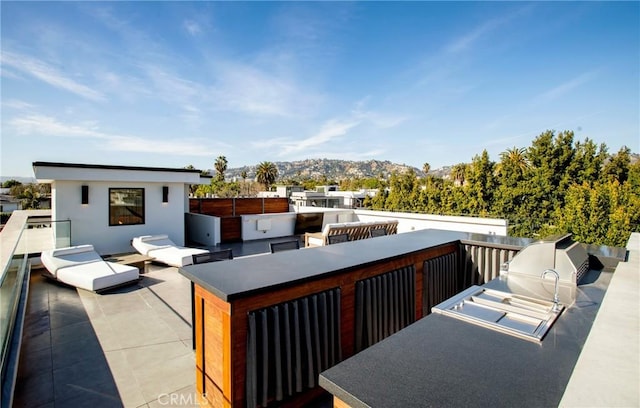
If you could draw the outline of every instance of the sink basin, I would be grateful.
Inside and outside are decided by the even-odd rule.
[[[449,316],[511,335],[528,340],[540,342],[565,307],[561,305],[559,311],[553,311],[553,302],[516,294],[486,288],[478,286],[474,286],[433,307],[432,312]]]

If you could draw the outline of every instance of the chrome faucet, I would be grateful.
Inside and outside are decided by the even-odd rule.
[[[559,303],[558,290],[559,275],[558,272],[553,269],[547,269],[542,273],[541,278],[544,279],[546,275],[546,274],[550,273],[554,275],[554,294],[552,312],[556,312],[560,311]]]

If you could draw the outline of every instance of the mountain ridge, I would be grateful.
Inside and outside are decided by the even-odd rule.
[[[305,160],[273,162],[278,170],[278,180],[299,179],[317,179],[325,176],[329,180],[340,180],[357,177],[362,178],[377,177],[382,173],[385,177],[395,171],[400,173],[410,170],[415,171],[417,175],[421,177],[425,175],[421,169],[405,164],[394,163],[388,160],[369,160],[359,161],[335,159],[305,159]],[[227,169],[225,172],[225,179],[241,179],[241,172],[246,171],[248,180],[255,177],[257,165],[251,165]],[[428,174],[433,174],[438,170],[432,170]],[[211,174],[215,174],[215,170],[209,170]]]

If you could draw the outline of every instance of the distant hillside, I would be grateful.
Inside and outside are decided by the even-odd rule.
[[[274,162],[278,169],[278,181],[290,179],[317,179],[325,175],[328,179],[338,181],[349,178],[357,178],[378,177],[381,173],[386,177],[395,171],[401,173],[413,168],[418,177],[424,177],[425,175],[422,169],[407,165],[377,160],[357,161],[330,159],[308,159],[299,161],[285,162]],[[247,179],[254,179],[257,165],[226,169],[225,175],[227,180],[240,179],[243,171],[247,171]],[[429,175],[444,178],[449,177],[453,166],[442,166],[444,167],[429,170]],[[636,153],[630,153],[630,160],[632,164],[640,159],[640,155]],[[209,169],[210,174],[215,174],[215,170]]]
[[[401,173],[412,168],[418,176],[425,176],[422,170],[414,167],[402,164],[398,164],[387,161],[372,160],[366,161],[357,161],[326,159],[308,159],[306,160],[287,162],[274,162],[278,169],[278,180],[294,179],[319,178],[325,175],[328,179],[338,181],[346,178],[365,177],[376,177],[382,174],[386,177],[394,171]],[[246,170],[248,179],[254,179],[257,165],[226,169],[225,176],[228,179],[241,179],[241,172]],[[210,170],[211,174],[215,174],[215,170]]]

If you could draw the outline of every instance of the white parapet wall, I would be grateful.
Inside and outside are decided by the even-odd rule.
[[[345,209],[334,209],[319,207],[296,207],[295,212],[283,213],[246,215],[242,216],[242,240],[251,240],[289,236],[294,234],[296,218],[296,213],[323,213],[323,227],[331,223],[358,222],[392,220],[398,220],[398,233],[408,232],[423,229],[436,229],[507,236],[508,221],[503,219],[456,216],[449,216],[395,212]]]
[[[508,221],[504,219],[474,217],[458,216],[451,216],[395,212],[364,210],[354,210],[354,214],[358,218],[353,221],[374,221],[386,219],[393,219],[398,220],[398,233],[408,232],[423,229],[436,229],[506,236],[508,231]]]
[[[220,228],[221,222],[219,217],[194,213],[185,213],[185,219],[186,237],[188,241],[208,246],[214,246],[219,244],[221,239],[221,232]]]
[[[307,207],[302,206],[298,207],[295,207],[296,212],[305,213],[316,213],[323,212],[323,227],[330,223],[340,223],[358,221],[357,217],[352,209],[336,209],[320,207]]]
[[[242,240],[247,241],[260,239],[273,238],[293,235],[296,221],[296,212],[289,212],[287,213],[276,213],[262,214],[242,215],[241,220]]]

